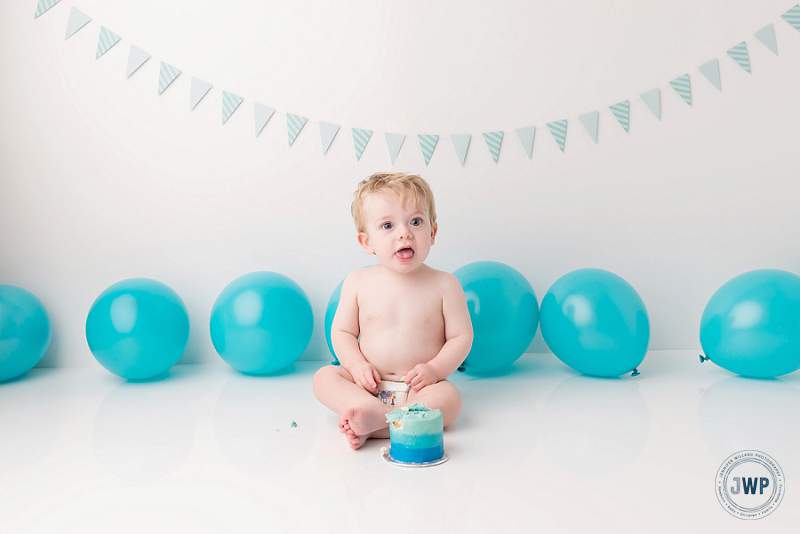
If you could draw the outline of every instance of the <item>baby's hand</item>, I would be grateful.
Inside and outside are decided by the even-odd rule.
[[[365,361],[365,362],[356,364],[351,368],[350,372],[356,383],[372,394],[377,394],[377,386],[380,381],[380,376],[376,368],[370,363]]]
[[[429,363],[419,363],[411,370],[405,374],[404,382],[410,386],[414,391],[418,391],[429,385],[437,383],[440,379],[435,369]]]

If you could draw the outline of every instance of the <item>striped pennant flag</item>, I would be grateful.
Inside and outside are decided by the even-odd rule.
[[[504,133],[503,131],[497,131],[493,132],[487,132],[482,134],[491,155],[495,163],[497,163]]]
[[[297,137],[307,121],[307,118],[294,114],[286,113],[287,125],[288,140],[289,146],[292,146]]]
[[[364,150],[372,135],[373,131],[364,129],[351,128],[352,132],[353,140],[355,151],[356,159],[359,160]]]
[[[243,98],[235,94],[222,90],[222,124],[224,125],[230,117],[236,110],[243,100]]]
[[[691,98],[690,79],[688,73],[684,75],[673,80],[669,82],[673,88],[690,107],[691,105]]]
[[[515,130],[516,133],[529,159],[531,159],[532,155],[533,145],[535,133],[535,126],[529,126],[531,127],[520,128]]]
[[[276,110],[274,108],[257,103],[254,103],[255,136],[257,137],[266,125]]]
[[[773,24],[769,24],[754,34],[765,46],[767,46],[774,54],[778,55],[778,51],[775,33]]]
[[[385,136],[390,157],[391,163],[394,163],[396,158],[397,157],[406,137],[405,134],[391,133],[386,132]]]
[[[736,61],[746,72],[751,73],[749,58],[746,42],[744,41],[727,51],[728,55]]]
[[[597,145],[597,140],[598,118],[599,114],[596,110],[579,116],[579,119],[583,125],[593,142]]]
[[[426,165],[427,166],[435,149],[439,136],[434,134],[418,134],[418,139],[423,157]]]
[[[61,1],[59,0],[39,0],[37,6],[34,18],[36,19],[45,12],[55,5]]]
[[[97,49],[96,58],[97,59],[107,52],[110,48],[116,44],[121,38],[106,28],[105,27],[101,27],[98,41],[98,45]]]
[[[623,128],[626,133],[630,132],[629,131],[629,124],[630,104],[628,100],[609,106],[609,108],[620,124]]]
[[[69,38],[84,26],[92,19],[79,10],[72,6],[66,30],[65,40]]]
[[[797,30],[800,31],[800,4],[797,4],[782,15],[783,20],[784,19]]]
[[[162,61],[161,64],[158,83],[158,95],[162,94],[167,87],[174,81],[181,72],[180,70]]]
[[[126,72],[126,78],[130,76],[134,72],[152,56],[139,48],[132,45],[130,50]]]
[[[568,120],[562,120],[560,121],[552,122],[547,124],[548,127],[553,137],[557,143],[562,153],[564,152],[567,126]]]
[[[193,76],[191,80],[190,105],[190,111],[194,109],[199,102],[208,92],[211,89],[212,85]]]
[[[471,139],[471,134],[454,134],[450,136],[459,161],[461,166],[465,165],[464,164],[468,149]]]
[[[719,63],[717,59],[712,59],[712,60],[700,66],[699,69],[704,76],[719,90],[721,91],[720,73],[719,68]]]
[[[640,95],[641,98],[645,103],[657,119],[657,120],[661,120],[660,92],[659,87],[651,90]]]
[[[331,145],[334,138],[338,132],[341,126],[332,123],[320,122],[319,124],[321,144],[322,152],[324,156]]]

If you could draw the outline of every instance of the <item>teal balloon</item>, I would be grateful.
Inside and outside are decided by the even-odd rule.
[[[603,377],[611,377],[635,370],[645,357],[649,340],[649,319],[644,303],[637,292],[627,281],[615,274],[601,269],[579,269],[566,274],[554,283],[542,299],[541,314],[541,328],[543,337],[548,347],[562,362],[581,373]]]
[[[343,281],[337,285],[330,298],[327,305],[325,314],[324,323],[325,339],[330,352],[334,359],[332,363],[334,365],[341,365],[335,354],[331,341],[331,337],[330,333],[332,324],[338,305]]]
[[[711,297],[702,314],[700,328],[700,343],[707,357],[722,368],[741,375],[760,378],[775,377],[792,372],[800,368],[800,276],[781,270],[764,269],[751,271],[732,278],[718,289]]]
[[[499,370],[510,365],[522,355],[531,343],[536,333],[539,317],[538,302],[532,286],[520,272],[500,262],[482,261],[467,264],[453,272],[464,292],[473,328],[473,341],[471,349],[463,363],[463,370],[468,373],[485,373]]]
[[[34,295],[19,287],[8,285],[0,285],[0,383],[20,376],[35,366],[41,359],[48,347],[51,339],[51,329],[48,315],[43,305]]]
[[[111,286],[101,293],[93,303],[87,316],[85,332],[89,347],[96,360],[111,373],[130,380],[144,380],[154,378],[166,372],[179,360],[185,349],[189,335],[189,320],[185,305],[177,293],[168,286],[158,281],[144,278],[134,278],[121,281]]]
[[[310,341],[313,329],[313,313],[308,298],[300,286],[291,279],[279,273],[259,271],[239,277],[224,288],[214,303],[211,313],[210,324],[211,340],[216,351],[224,361],[237,370],[247,374],[266,374],[278,371],[292,364],[303,352]]]

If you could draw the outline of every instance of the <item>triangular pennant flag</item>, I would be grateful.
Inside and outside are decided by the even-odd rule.
[[[617,119],[621,126],[622,126],[626,133],[629,132],[629,123],[630,105],[628,100],[609,106],[609,108]]]
[[[669,82],[673,88],[690,107],[691,105],[691,96],[690,79],[688,73]]]
[[[167,87],[174,81],[181,72],[180,70],[162,61],[161,64],[158,83],[158,95],[162,94]]]
[[[60,0],[39,0],[37,6],[34,18],[37,18],[56,4],[60,2]]]
[[[386,132],[385,135],[388,149],[390,157],[391,163],[394,163],[404,142],[405,134],[390,133]]]
[[[307,121],[307,118],[297,115],[286,112],[287,124],[288,142],[290,147],[296,139],[299,133],[302,129]]]
[[[254,103],[255,134],[256,138],[259,135],[276,110],[274,108],[257,103]]]
[[[746,42],[744,41],[727,51],[728,55],[736,61],[746,72],[751,73],[749,58]]]
[[[775,54],[778,55],[778,51],[775,33],[773,24],[769,24],[754,34],[756,37]]]
[[[578,116],[580,120],[593,142],[597,145],[597,140],[598,118],[599,113],[595,111]]]
[[[241,103],[243,98],[235,94],[222,90],[222,124],[224,125]]]
[[[357,160],[359,160],[367,144],[370,139],[373,132],[372,130],[368,130],[355,128],[351,128],[352,132],[353,139],[356,157]]]
[[[486,143],[490,153],[495,163],[497,163],[504,133],[503,131],[496,131],[494,132],[487,132],[482,134]]]
[[[150,55],[139,48],[132,45],[130,50],[126,72],[126,78],[130,76],[134,72],[145,62],[151,57]]]
[[[546,124],[548,127],[553,137],[557,143],[562,153],[564,152],[565,146],[566,133],[568,121],[563,119],[562,121],[558,121]]]
[[[660,122],[661,118],[660,93],[660,88],[656,88],[651,90],[640,95],[641,98],[645,103],[654,115]]]
[[[212,85],[195,77],[192,77],[191,82],[190,107],[190,110],[193,110],[199,102],[208,92],[211,89]]]
[[[450,136],[450,137],[454,147],[461,166],[465,165],[464,164],[468,149],[471,139],[471,134],[454,134]]]
[[[319,125],[320,130],[321,146],[323,155],[326,154],[333,140],[341,126],[334,124],[330,123],[320,122]]]
[[[106,28],[105,27],[101,27],[98,41],[98,45],[97,49],[96,58],[97,59],[107,52],[110,48],[116,44],[121,38]]]
[[[528,127],[516,129],[516,133],[529,159],[533,158],[532,157],[533,144],[535,133],[535,126]]]
[[[79,10],[72,6],[67,26],[65,40],[69,38],[89,22],[91,21],[91,18]]]
[[[439,136],[434,134],[418,134],[418,139],[423,157],[426,165],[427,166],[435,149]]]
[[[719,90],[721,91],[720,73],[719,68],[719,63],[717,59],[712,59],[712,60],[700,66],[699,69],[704,76]]]
[[[786,12],[782,16],[786,21],[796,29],[800,32],[800,4],[797,4]]]

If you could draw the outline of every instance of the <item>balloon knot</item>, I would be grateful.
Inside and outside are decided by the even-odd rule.
[[[709,357],[705,356],[705,358],[701,353],[699,356],[700,363],[704,363],[702,362],[709,360]]]
[[[462,363],[457,369],[457,371],[462,372],[463,372],[467,369],[466,368]]]
[[[330,365],[339,366],[340,366],[340,361],[339,363],[338,359],[336,359],[330,363],[332,364]]]
[[[637,368],[634,368],[631,375],[633,377],[641,375]]]

